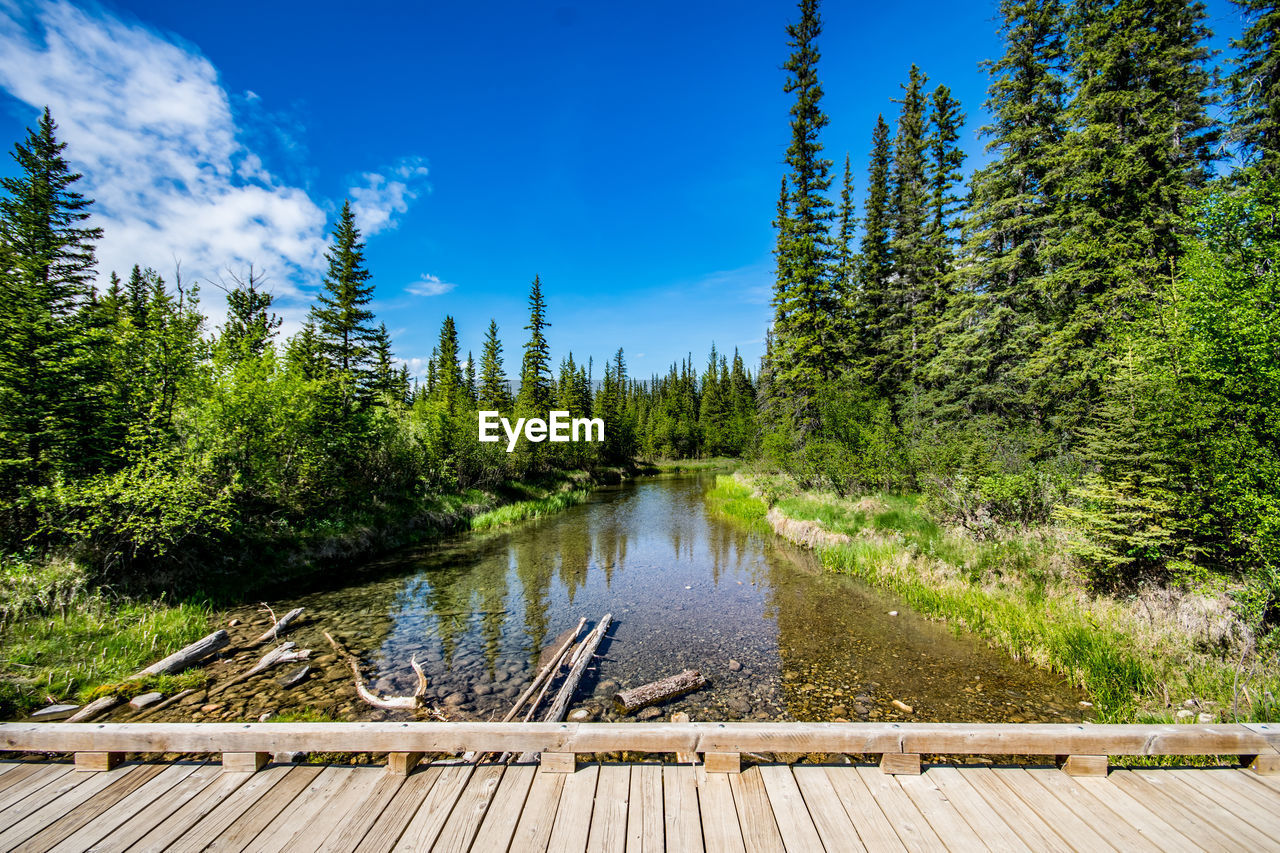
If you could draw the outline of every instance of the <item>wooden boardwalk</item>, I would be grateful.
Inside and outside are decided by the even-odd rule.
[[[1107,776],[1073,777],[1054,767],[932,766],[921,775],[891,775],[872,765],[758,765],[736,773],[707,773],[701,765],[583,763],[571,774],[531,765],[434,763],[400,776],[380,766],[270,765],[258,772],[226,772],[218,761],[181,763],[124,763],[107,772],[78,772],[71,763],[0,762],[0,850],[37,851],[205,850],[248,851],[446,850],[451,851],[641,851],[1072,850],[1280,851],[1280,778],[1241,769],[1112,769]]]

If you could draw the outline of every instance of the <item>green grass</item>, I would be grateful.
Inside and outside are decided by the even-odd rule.
[[[471,520],[470,526],[473,531],[485,531],[556,513],[587,500],[590,493],[584,489],[557,492],[545,497],[515,502],[475,516]]]
[[[947,530],[925,514],[917,497],[881,495],[845,500],[832,495],[788,493],[778,497],[774,507],[789,518],[818,522],[831,531],[848,535],[852,541],[820,548],[819,556],[829,570],[850,574],[902,596],[919,612],[973,632],[1015,657],[1066,675],[1088,692],[1101,722],[1172,721],[1184,697],[1212,701],[1221,719],[1275,719],[1278,710],[1272,696],[1280,695],[1280,672],[1262,660],[1248,672],[1237,674],[1239,662],[1200,648],[1178,626],[1145,619],[1133,602],[1086,595],[1064,559],[1052,530],[1028,531],[984,542]],[[725,515],[771,531],[765,518],[768,508],[750,480],[721,476],[708,495],[709,505]],[[777,494],[778,484],[765,484]]]
[[[657,470],[664,473],[672,473],[696,471],[725,470],[731,471],[740,466],[741,460],[728,457],[714,457],[706,459],[699,459],[655,460],[650,464]]]
[[[212,608],[202,603],[143,602],[111,599],[102,594],[86,596],[55,613],[23,616],[8,626],[0,636],[0,684],[8,685],[0,690],[0,717],[12,717],[44,702],[46,698],[91,697],[98,685],[119,683],[129,675],[207,634],[212,620]]]

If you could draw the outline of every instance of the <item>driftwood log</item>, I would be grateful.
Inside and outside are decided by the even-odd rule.
[[[120,704],[123,700],[118,696],[111,695],[98,698],[85,705],[68,718],[65,722],[87,722]]]
[[[563,721],[573,696],[582,677],[611,623],[612,614],[605,614],[595,628],[580,645],[574,654],[569,674],[544,718],[545,722],[558,722]]]
[[[267,653],[250,669],[213,689],[209,695],[217,694],[258,674],[278,664],[307,660],[311,653],[309,649],[295,650],[295,642],[286,642]]]
[[[285,632],[289,625],[295,620],[304,612],[305,608],[299,607],[290,611],[274,623],[272,627],[265,632],[256,640],[255,644],[261,644],[273,640],[278,639],[281,634]]]
[[[353,673],[357,695],[364,701],[374,707],[386,710],[414,710],[422,708],[425,704],[424,695],[428,685],[428,680],[420,665],[416,661],[416,656],[409,661],[417,676],[418,686],[412,696],[381,696],[369,690],[359,669],[358,661],[326,631],[325,636],[333,647],[338,655],[347,661]]]
[[[200,661],[206,657],[230,645],[230,638],[225,630],[218,630],[138,672],[130,676],[129,680],[142,678],[146,676],[172,673],[180,671]]]
[[[171,706],[196,693],[197,689],[191,688],[179,692],[143,710],[130,719],[130,722],[134,722],[145,716],[147,716]]]
[[[520,696],[501,722],[509,722],[516,716],[520,709],[533,693],[542,686],[542,690],[530,711],[535,710],[546,690],[545,685],[549,685],[555,674],[559,670],[561,661],[566,653],[577,639],[585,623],[585,618],[581,618],[576,626],[560,645],[553,650],[549,658],[537,674],[535,678]]]
[[[615,704],[621,713],[629,714],[648,706],[658,704],[700,689],[708,683],[707,679],[695,670],[684,670],[678,674],[634,688],[616,693],[614,697]]]

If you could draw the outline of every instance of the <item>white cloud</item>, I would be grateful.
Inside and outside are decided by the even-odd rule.
[[[421,158],[406,158],[389,170],[391,177],[376,173],[366,173],[362,175],[364,185],[350,188],[349,193],[352,200],[352,210],[364,234],[369,235],[396,226],[395,214],[407,212],[410,202],[417,198],[424,187],[428,170]]]
[[[100,278],[115,270],[124,275],[135,263],[153,267],[169,278],[178,262],[186,280],[215,281],[252,264],[269,274],[287,332],[296,327],[323,265],[327,225],[326,209],[301,188],[280,181],[246,143],[216,69],[198,50],[173,37],[99,11],[83,11],[64,1],[13,4],[0,0],[0,87],[35,109],[50,106],[72,166],[86,175],[77,188],[94,199],[94,223],[105,229],[98,249]],[[366,235],[391,227],[420,191],[427,170],[420,160],[403,160],[384,174],[366,173],[363,187],[351,191]],[[217,321],[222,317],[221,293],[207,286],[203,294],[206,311]],[[256,92],[245,92],[240,102],[260,101]]]
[[[414,295],[429,297],[442,295],[454,289],[456,285],[453,283],[445,282],[435,275],[423,274],[419,281],[412,283],[405,288],[407,292]]]

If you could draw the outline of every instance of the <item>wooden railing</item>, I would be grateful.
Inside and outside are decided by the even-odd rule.
[[[222,753],[227,768],[258,769],[277,751],[389,753],[392,769],[407,773],[425,753],[539,753],[546,769],[572,770],[575,754],[621,752],[702,754],[708,772],[737,772],[741,753],[790,753],[879,754],[885,772],[919,773],[921,755],[992,755],[1055,756],[1069,773],[1106,774],[1108,756],[1234,755],[1260,773],[1280,773],[1280,724],[1164,725],[878,723],[470,723],[407,722],[401,723],[178,723],[174,724],[0,723],[0,750],[76,754],[78,765],[90,770],[111,767],[126,753]]]

